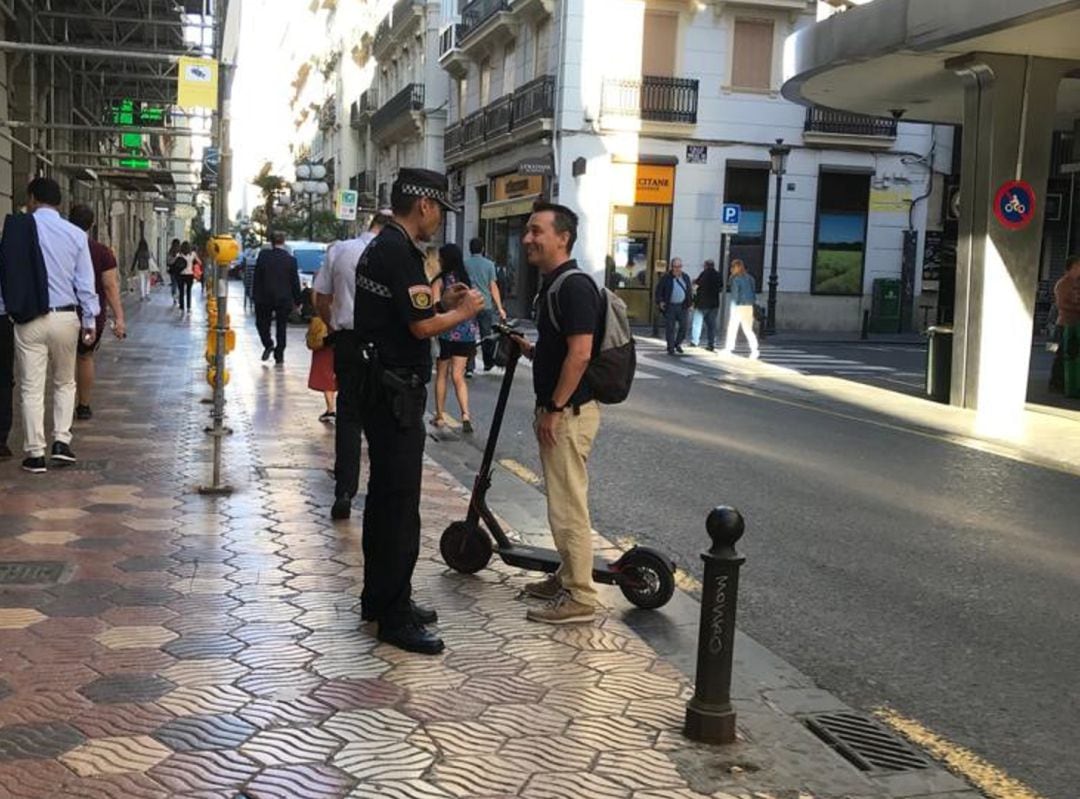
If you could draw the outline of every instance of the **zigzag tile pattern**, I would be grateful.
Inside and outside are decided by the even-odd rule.
[[[273,371],[274,402],[268,403],[258,345],[237,308],[241,343],[227,410],[234,434],[222,443],[227,473],[237,492],[212,499],[191,492],[206,479],[211,443],[203,432],[206,409],[193,401],[189,377],[203,370],[202,341],[166,319],[161,300],[132,309],[132,347],[100,362],[93,421],[78,423],[79,450],[102,468],[51,472],[47,482],[33,480],[9,462],[0,462],[0,561],[59,560],[67,565],[64,582],[0,592],[0,799],[595,799],[700,799],[675,766],[689,757],[681,731],[688,685],[672,665],[657,657],[614,611],[592,625],[550,629],[526,622],[521,586],[533,577],[496,563],[472,577],[450,573],[438,554],[438,533],[467,510],[467,491],[432,461],[425,461],[422,548],[414,579],[418,601],[437,607],[447,652],[436,659],[416,656],[381,643],[359,617],[363,571],[361,496],[350,521],[333,525],[327,517],[329,441],[310,413],[320,400],[306,388],[306,366]],[[749,788],[710,799],[776,796]]]

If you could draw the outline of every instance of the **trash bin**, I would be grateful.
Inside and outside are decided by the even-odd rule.
[[[901,281],[896,279],[879,279],[873,280],[871,310],[869,330],[873,333],[895,334],[901,331]]]
[[[953,335],[953,328],[948,326],[933,326],[928,328],[928,339],[926,377],[926,394],[932,400],[946,404],[950,403]]]

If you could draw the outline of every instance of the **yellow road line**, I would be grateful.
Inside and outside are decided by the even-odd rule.
[[[542,485],[542,479],[525,465],[513,459],[505,458],[498,461],[500,465],[525,482],[535,486]]]
[[[1022,783],[1010,777],[972,752],[939,736],[916,721],[906,717],[886,706],[872,709],[876,716],[914,744],[930,753],[934,758],[944,763],[949,770],[971,782],[991,799],[1045,799],[1041,795]]]

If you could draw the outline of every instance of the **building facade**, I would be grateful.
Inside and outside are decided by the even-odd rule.
[[[928,219],[934,225],[951,157],[952,129],[801,108],[780,97],[783,42],[788,35],[836,8],[802,0],[711,0],[471,0],[442,32],[438,59],[450,80],[445,162],[464,209],[447,234],[460,242],[479,234],[503,270],[513,312],[525,314],[537,284],[521,257],[519,233],[534,198],[554,199],[579,211],[583,223],[576,255],[583,266],[625,297],[636,320],[652,321],[654,285],[673,257],[680,257],[694,275],[705,259],[721,257],[720,206],[732,202],[743,207],[738,234],[731,238],[730,256],[743,258],[763,292],[768,284],[777,189],[768,151],[779,138],[792,149],[779,185],[778,324],[781,329],[858,331],[877,279],[906,281],[906,318],[919,319],[922,289],[920,264]]]

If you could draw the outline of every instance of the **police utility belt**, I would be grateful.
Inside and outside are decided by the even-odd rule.
[[[361,408],[369,408],[382,401],[386,401],[399,427],[406,428],[421,422],[426,402],[426,391],[424,383],[418,375],[410,369],[390,367],[383,363],[374,343],[358,340],[357,345],[357,357],[359,377],[359,395]]]

